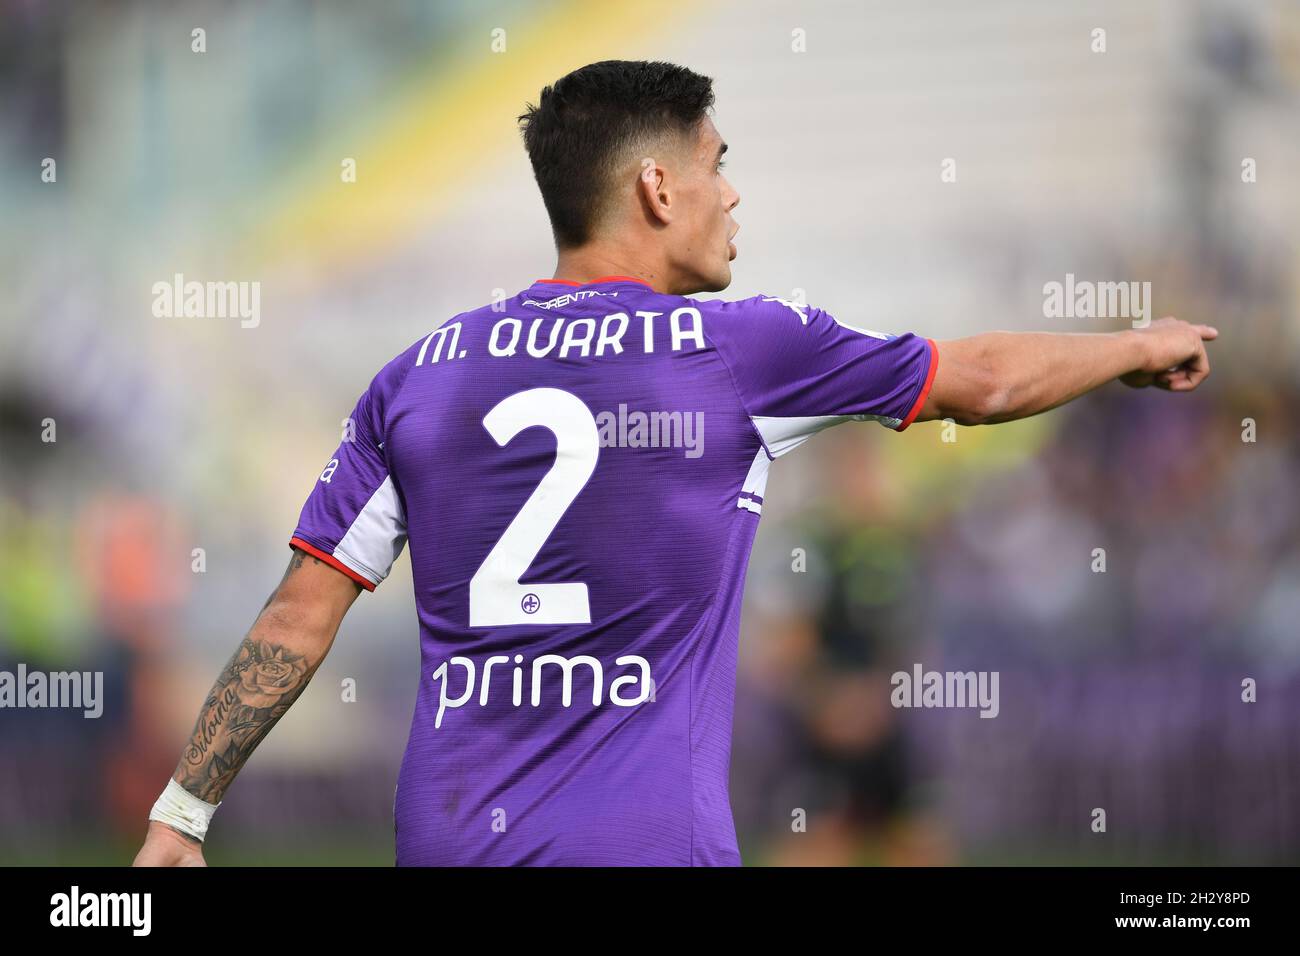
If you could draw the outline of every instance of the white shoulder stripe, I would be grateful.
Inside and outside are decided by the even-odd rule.
[[[407,535],[406,520],[391,477],[387,476],[357,516],[332,554],[353,570],[377,584],[387,577],[393,564],[405,545]]]
[[[780,457],[797,447],[813,435],[826,428],[847,421],[876,421],[890,428],[896,428],[901,424],[901,420],[884,416],[861,414],[857,415],[841,415],[789,417],[752,416],[751,419],[774,457]]]

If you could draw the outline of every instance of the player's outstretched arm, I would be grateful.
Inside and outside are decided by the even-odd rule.
[[[362,589],[356,582],[332,567],[296,548],[282,581],[268,599],[249,632],[215,682],[202,707],[191,736],[172,779],[190,795],[216,805],[255,748],[299,696],[330,649],[342,619]],[[145,842],[134,861],[135,866],[204,865],[201,840],[157,820],[150,820]]]
[[[939,362],[930,393],[916,420],[952,419],[964,425],[1001,423],[1028,417],[1066,403],[1116,378],[1133,387],[1155,386],[1173,391],[1191,391],[1210,374],[1205,342],[1217,338],[1217,329],[1165,317],[1142,329],[1128,329],[1111,333],[1027,333],[993,332],[937,343]]]

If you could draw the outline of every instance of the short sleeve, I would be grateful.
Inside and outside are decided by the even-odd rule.
[[[385,368],[361,397],[349,419],[344,422],[343,440],[318,477],[304,505],[290,543],[338,569],[370,591],[386,578],[408,538],[404,507],[389,470],[383,444],[384,397],[393,378]]]
[[[705,323],[714,345],[729,368],[741,402],[773,458],[782,456],[825,427],[846,421],[875,421],[898,432],[907,428],[919,412],[929,392],[939,360],[934,341],[911,333],[894,335],[849,327],[822,309],[778,297],[762,296],[721,304],[718,323]]]

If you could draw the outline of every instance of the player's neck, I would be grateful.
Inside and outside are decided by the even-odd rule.
[[[553,278],[584,284],[609,276],[622,276],[645,281],[658,292],[667,292],[667,278],[663,271],[642,256],[594,246],[586,246],[579,248],[559,251]]]

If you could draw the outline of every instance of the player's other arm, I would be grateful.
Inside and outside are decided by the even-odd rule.
[[[952,419],[963,425],[992,424],[1028,417],[1066,403],[1116,378],[1133,387],[1155,386],[1173,391],[1191,391],[1210,374],[1205,342],[1217,338],[1217,329],[1165,317],[1142,329],[1130,329],[1109,333],[1027,333],[993,332],[937,343],[938,365],[931,388],[916,421]]]
[[[216,805],[258,744],[298,698],[331,647],[343,617],[362,589],[356,582],[333,567],[295,548],[287,571],[208,694],[172,779],[191,795]],[[200,841],[157,820],[151,820],[144,844],[133,864],[139,866],[204,865]]]

